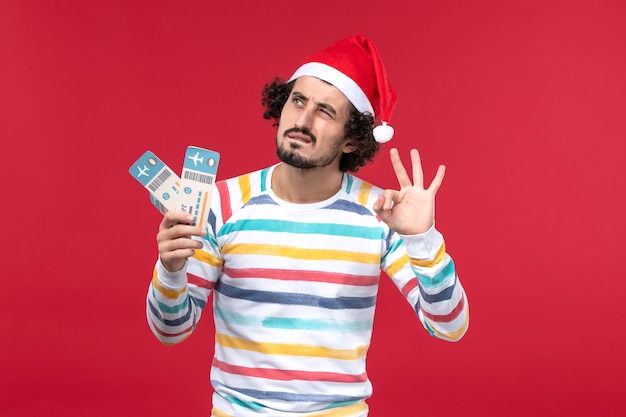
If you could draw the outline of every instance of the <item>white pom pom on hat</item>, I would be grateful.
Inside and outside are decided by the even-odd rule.
[[[385,143],[392,139],[394,132],[394,128],[389,125],[385,122],[382,122],[382,124],[377,126],[373,129],[373,135],[376,141],[380,143]]]
[[[359,34],[340,41],[310,57],[290,78],[288,82],[292,81],[302,76],[313,76],[330,83],[340,90],[360,112],[371,114],[375,119],[377,125],[374,129],[373,134],[376,141],[383,144],[393,138],[394,130],[389,123],[397,101],[397,94],[390,81],[379,54],[373,42],[363,35]]]

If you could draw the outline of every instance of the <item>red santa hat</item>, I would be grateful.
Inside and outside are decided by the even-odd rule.
[[[359,34],[340,41],[310,57],[303,65],[299,67],[288,81],[292,81],[302,76],[313,76],[330,83],[340,90],[360,112],[371,114],[375,119],[377,125],[374,129],[373,133],[375,140],[381,143],[387,142],[393,137],[394,131],[389,122],[397,101],[397,93],[391,84],[384,66],[377,50],[373,42],[363,35]]]

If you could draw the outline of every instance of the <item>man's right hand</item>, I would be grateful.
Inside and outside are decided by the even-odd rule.
[[[200,237],[205,234],[201,227],[189,225],[193,222],[193,217],[182,211],[168,211],[165,215],[159,227],[159,231],[156,238],[161,262],[166,269],[171,272],[175,272],[181,270],[185,265],[187,258],[194,255],[196,249],[200,249],[203,245],[201,241],[192,239],[192,235]]]

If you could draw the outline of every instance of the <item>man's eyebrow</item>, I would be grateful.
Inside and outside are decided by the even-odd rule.
[[[296,98],[301,99],[299,100],[306,101],[307,99],[307,97],[303,94],[297,91],[292,91],[291,95]]]
[[[330,113],[334,116],[338,115],[337,114],[336,110],[330,105],[326,103],[317,103],[318,106],[324,109]]]

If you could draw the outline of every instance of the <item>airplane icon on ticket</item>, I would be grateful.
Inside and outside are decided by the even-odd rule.
[[[189,156],[188,159],[190,159],[194,162],[194,166],[197,166],[198,162],[202,164],[204,159],[204,157],[200,157],[199,154],[199,152],[196,152],[196,154],[192,156]]]
[[[143,168],[143,169],[139,166],[137,166],[139,172],[137,176],[137,178],[144,176],[148,177],[147,171],[149,171],[149,169],[145,164]]]

